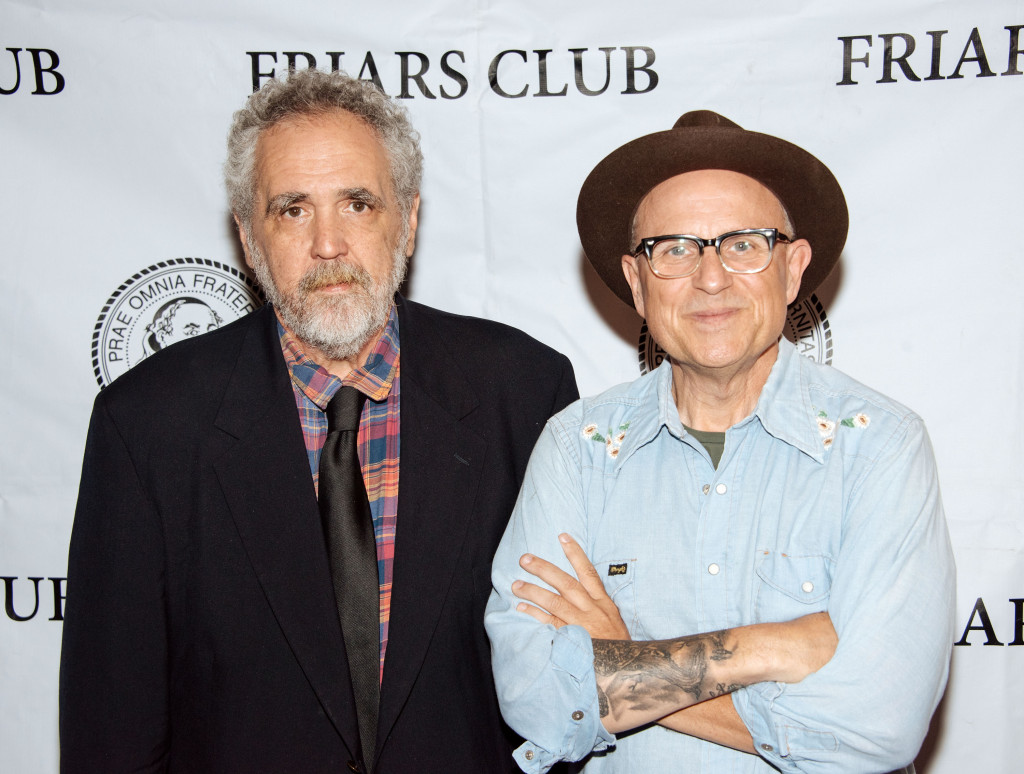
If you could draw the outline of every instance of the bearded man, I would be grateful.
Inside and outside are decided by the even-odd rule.
[[[421,169],[419,142],[403,110],[365,81],[310,70],[268,83],[234,116],[225,175],[243,251],[271,303],[240,321],[156,353],[97,396],[90,428],[70,550],[61,671],[61,769],[67,772],[432,772],[513,770],[513,739],[499,716],[482,621],[492,556],[513,504],[530,451],[546,419],[578,396],[568,359],[508,326],[433,310],[397,295],[416,235]]]

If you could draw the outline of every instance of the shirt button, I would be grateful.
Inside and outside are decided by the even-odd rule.
[[[710,486],[709,484],[705,484],[704,486],[703,484],[702,490],[703,494],[707,495],[710,491]]]
[[[579,721],[583,719],[584,715],[582,711],[577,710],[572,713],[571,717],[575,721]]]
[[[524,756],[527,761],[532,761],[534,757],[534,751],[532,750],[529,750],[525,751]]]
[[[713,575],[717,575],[720,571],[720,567],[717,563],[713,563],[708,566],[708,570],[709,574]]]
[[[812,592],[814,589],[814,584],[809,581],[804,581],[801,587],[803,592],[808,593]]]
[[[723,483],[719,483],[716,487],[716,492],[721,495],[727,493],[727,486]]]
[[[761,749],[766,752],[772,752],[774,748],[770,744],[766,743],[762,743],[760,746]]]

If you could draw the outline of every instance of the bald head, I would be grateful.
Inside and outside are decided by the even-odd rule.
[[[644,210],[650,208],[652,200],[663,200],[662,196],[654,194],[659,191],[670,191],[681,185],[706,187],[710,193],[709,203],[716,195],[723,196],[726,189],[731,190],[734,184],[742,188],[750,198],[750,203],[762,207],[767,212],[775,210],[771,215],[772,223],[760,227],[773,227],[790,237],[795,238],[792,220],[779,199],[767,187],[750,177],[739,173],[726,170],[700,170],[672,177],[656,186],[643,197],[634,214],[631,225],[629,244],[634,245],[642,238],[655,235],[642,232],[637,228]],[[707,237],[712,235],[693,234]]]

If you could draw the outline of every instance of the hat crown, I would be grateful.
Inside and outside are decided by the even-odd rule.
[[[800,236],[811,244],[815,254],[803,277],[800,289],[801,299],[815,289],[838,261],[846,238],[849,223],[847,205],[838,181],[823,163],[807,151],[783,139],[745,129],[717,112],[704,109],[684,113],[670,130],[657,131],[626,143],[603,159],[588,176],[581,189],[577,205],[577,224],[585,253],[604,283],[625,303],[633,305],[633,293],[622,271],[622,257],[635,247],[631,239],[632,220],[640,201],[657,185],[675,176],[709,168],[740,173],[761,183],[783,204]]]
[[[673,126],[673,129],[720,127],[742,129],[739,125],[723,116],[713,111],[707,110],[688,111],[680,117]]]

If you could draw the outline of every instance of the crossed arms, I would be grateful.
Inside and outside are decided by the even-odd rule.
[[[516,609],[558,629],[568,624],[583,626],[592,638],[598,704],[603,727],[616,734],[651,722],[753,753],[752,739],[728,700],[699,713],[686,708],[716,699],[751,684],[766,681],[797,682],[824,665],[833,654],[838,639],[827,613],[816,613],[783,623],[759,624],[657,641],[631,641],[629,632],[593,566],[576,540],[564,533],[558,537],[576,578],[547,561],[526,553],[520,561],[522,567],[555,590],[519,580],[513,584],[513,591],[521,600]]]

